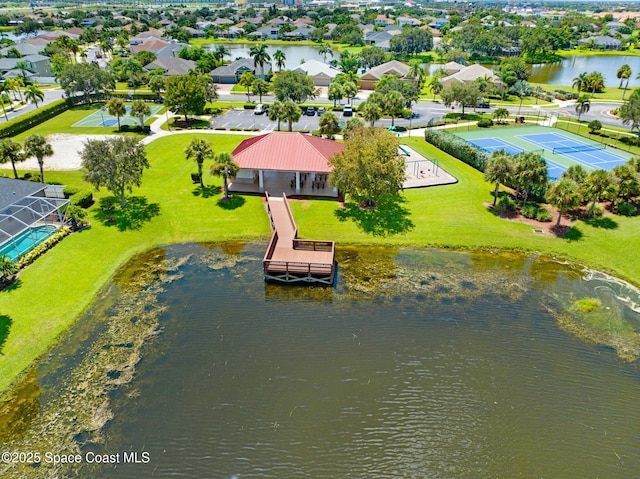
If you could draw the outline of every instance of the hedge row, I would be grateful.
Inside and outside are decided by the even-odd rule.
[[[72,231],[67,227],[62,227],[50,237],[22,256],[17,260],[18,267],[22,269],[30,264],[69,234]]]
[[[89,208],[93,203],[93,198],[91,190],[83,190],[79,188],[69,186],[64,188],[63,193],[66,199],[70,199],[72,204],[84,208]]]
[[[61,99],[44,106],[13,119],[0,125],[0,138],[5,138],[15,136],[43,122],[48,120],[65,111],[70,107],[70,103],[63,99]]]
[[[485,168],[488,158],[487,154],[478,150],[461,139],[447,133],[431,129],[425,130],[425,140],[439,149],[442,150],[458,159],[483,172]]]

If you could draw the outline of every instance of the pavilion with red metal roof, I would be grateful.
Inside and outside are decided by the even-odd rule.
[[[273,132],[243,140],[232,153],[233,159],[240,167],[240,171],[230,186],[232,190],[240,192],[265,191],[265,183],[269,182],[268,189],[272,191],[282,191],[289,190],[298,195],[337,196],[338,192],[328,182],[328,176],[332,169],[329,159],[344,149],[344,144],[335,141],[300,133]]]

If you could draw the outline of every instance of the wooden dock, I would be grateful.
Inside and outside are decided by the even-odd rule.
[[[334,241],[305,240],[297,238],[297,226],[294,220],[285,193],[282,198],[272,197],[266,192],[267,209],[273,233],[263,261],[264,279],[290,283],[298,282],[317,283],[332,285],[334,281],[335,269],[335,245]]]

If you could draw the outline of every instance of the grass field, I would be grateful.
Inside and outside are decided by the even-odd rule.
[[[115,214],[115,222],[107,223],[96,205],[89,209],[92,228],[70,236],[22,272],[16,286],[0,293],[1,312],[10,322],[9,334],[1,349],[0,362],[0,392],[4,389],[37,358],[42,356],[89,306],[117,269],[132,256],[160,245],[183,242],[266,239],[270,231],[262,198],[255,196],[238,196],[233,203],[222,204],[218,202],[221,179],[206,177],[208,188],[203,191],[191,183],[190,173],[197,171],[195,163],[184,160],[184,149],[195,134],[181,134],[158,139],[146,147],[152,168],[145,173],[142,187],[135,190],[126,214]],[[533,252],[568,259],[613,273],[640,285],[640,259],[636,253],[640,247],[640,218],[612,217],[606,228],[599,228],[599,223],[579,223],[573,230],[572,240],[533,234],[531,226],[496,218],[482,203],[490,202],[493,186],[484,181],[481,173],[426,144],[422,138],[402,138],[406,143],[428,158],[438,158],[441,167],[459,179],[456,185],[407,190],[398,201],[381,204],[376,210],[367,211],[348,205],[345,209],[333,200],[294,201],[292,207],[302,237],[316,237],[336,240],[339,244],[376,244]],[[80,171],[46,173],[49,180],[86,188]],[[230,151],[245,137],[233,135],[209,137],[216,152]],[[102,190],[95,195],[98,200],[110,195]]]

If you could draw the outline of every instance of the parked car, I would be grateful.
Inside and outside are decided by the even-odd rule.
[[[325,113],[326,112],[326,108],[324,107],[318,107],[317,112],[318,116],[319,116]]]
[[[265,113],[266,111],[265,105],[261,104],[258,104],[254,109],[254,114],[257,115],[261,115]]]
[[[343,109],[343,116],[347,117],[353,116],[353,110],[351,105],[345,105]]]
[[[308,106],[306,110],[306,115],[309,116],[315,116],[315,114],[316,112],[314,107],[312,106]]]

